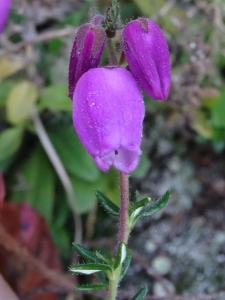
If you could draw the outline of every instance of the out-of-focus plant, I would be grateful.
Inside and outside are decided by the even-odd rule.
[[[68,257],[70,250],[71,233],[65,229],[72,212],[75,216],[75,222],[79,219],[79,215],[90,211],[96,204],[96,199],[108,211],[118,218],[119,210],[119,197],[116,171],[112,170],[106,175],[101,173],[96,167],[93,161],[85,151],[74,131],[71,120],[72,104],[68,101],[66,84],[58,83],[58,74],[55,70],[54,58],[58,62],[58,56],[62,51],[64,43],[57,38],[37,46],[37,50],[41,57],[36,66],[39,73],[34,75],[32,55],[33,40],[26,40],[26,30],[20,31],[23,26],[30,29],[30,19],[26,16],[21,16],[16,10],[12,10],[11,19],[16,21],[20,26],[16,27],[16,33],[10,34],[8,47],[13,46],[10,51],[0,50],[0,117],[1,121],[0,144],[0,171],[7,174],[8,187],[7,192],[12,201],[20,203],[26,201],[42,215],[48,223],[52,234],[60,249],[63,256]],[[108,149],[115,150],[112,154],[118,158],[116,163],[113,157],[100,156],[100,165],[115,166],[120,170],[131,172],[137,167],[132,175],[141,178],[146,172],[149,166],[144,154],[139,160],[143,113],[143,106],[141,93],[133,77],[138,74],[144,65],[143,60],[138,67],[133,57],[129,63],[133,74],[121,68],[103,69],[98,69],[99,75],[95,79],[110,87],[119,77],[125,84],[115,86],[115,98],[120,93],[121,105],[117,100],[117,111],[121,117],[126,115],[127,123],[126,131],[129,138],[125,141],[119,141],[125,134],[120,132],[125,124],[112,124],[113,134],[118,135],[119,139],[116,145],[106,145]],[[72,75],[72,90],[82,74],[99,64],[101,53],[107,61],[106,45],[108,47],[111,66],[120,58],[114,51],[114,36],[122,26],[119,8],[117,1],[113,1],[113,6],[108,10],[106,18],[99,16],[94,17],[81,31],[82,36],[87,35],[78,45],[74,44],[73,56],[85,49],[86,53],[81,59],[70,67],[79,69],[77,73]],[[112,292],[116,293],[121,270],[125,272],[131,259],[130,251],[125,244],[118,242],[118,249],[106,264],[112,264],[103,284],[94,288],[109,287],[109,278]],[[158,201],[150,203],[150,198],[133,198],[128,211],[123,210],[129,215],[129,229],[126,233],[128,239],[129,232],[139,218],[151,215],[167,204],[169,194],[167,193]],[[151,43],[146,42],[146,52],[152,53],[152,63],[157,65],[155,69],[155,77],[147,73],[149,87],[157,91],[161,88],[163,92],[159,98],[166,97],[165,92],[171,79],[168,70],[164,72],[159,63]],[[140,45],[135,41],[143,34],[148,33],[148,26],[152,25],[159,33],[151,37],[159,39],[158,45],[164,38],[157,25],[146,19],[138,19],[135,23],[131,22],[129,26],[137,25],[139,29],[133,42],[129,46],[130,38],[124,37],[124,48],[129,52],[141,52]],[[71,18],[66,19],[60,23],[77,26],[87,14],[83,11],[71,13]],[[127,83],[137,97],[137,101],[132,103],[127,90]],[[168,64],[168,49],[164,48],[163,57]],[[136,297],[144,297],[146,290],[142,289]],[[85,250],[82,246],[76,243],[75,248]],[[141,76],[135,80],[142,82],[145,76]],[[102,124],[95,130],[104,128],[106,124]],[[109,105],[108,114],[114,113]],[[127,182],[127,178],[124,174],[120,177]],[[100,43],[96,43],[96,36],[100,39]],[[39,74],[42,78],[44,85],[39,80]],[[97,160],[96,152],[91,154]],[[138,108],[138,114],[134,113],[134,109]],[[132,123],[135,117],[138,124]],[[90,286],[80,287],[89,290]],[[120,63],[125,64],[123,56]],[[101,190],[95,197],[96,190]],[[145,43],[144,35],[141,43]],[[129,129],[133,128],[131,136]],[[121,91],[116,93],[117,87]],[[80,224],[76,223],[78,230]],[[118,149],[113,148],[118,145]],[[74,120],[76,115],[74,111]]]
[[[106,172],[113,166],[119,173],[120,195],[120,202],[118,206],[101,191],[96,194],[98,200],[108,213],[117,218],[119,223],[115,252],[106,256],[102,250],[93,252],[74,242],[74,248],[85,262],[81,264],[75,264],[70,267],[71,272],[83,275],[97,274],[98,282],[93,285],[83,285],[77,288],[82,291],[93,291],[106,289],[108,294],[107,299],[112,300],[117,299],[119,285],[128,270],[132,256],[128,244],[130,234],[137,221],[143,218],[152,216],[167,204],[169,197],[168,191],[158,201],[154,202],[148,197],[131,199],[129,191],[129,176],[137,167],[141,154],[141,145],[145,108],[141,88],[153,99],[163,101],[167,99],[169,92],[171,79],[169,49],[165,38],[160,28],[154,21],[144,18],[140,18],[125,25],[122,34],[122,50],[119,54],[127,59],[129,71],[121,67],[116,53],[114,49],[113,39],[121,25],[119,1],[113,0],[111,6],[107,11],[106,18],[99,18],[97,25],[89,23],[80,27],[74,41],[70,59],[69,72],[69,93],[72,97],[73,117],[73,125],[80,140],[101,171]],[[109,55],[109,65],[104,67],[98,67],[106,38],[102,32],[103,28],[106,30]],[[148,292],[147,288],[142,288],[132,299],[144,299]]]
[[[225,143],[225,121],[224,117],[225,111],[225,92],[221,91],[220,95],[205,96],[202,100],[200,108],[196,109],[193,113],[193,117],[194,117],[192,125],[195,130],[199,135],[201,141],[210,141],[213,145],[216,150],[220,151],[224,149]]]

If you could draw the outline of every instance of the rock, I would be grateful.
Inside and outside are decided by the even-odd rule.
[[[161,275],[165,275],[169,273],[171,269],[172,265],[171,261],[168,257],[164,256],[158,256],[153,260],[152,265],[154,270]]]

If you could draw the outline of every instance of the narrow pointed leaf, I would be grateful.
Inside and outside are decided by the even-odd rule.
[[[148,291],[148,289],[147,288],[143,288],[131,299],[134,300],[144,300],[147,295]]]
[[[93,264],[95,263],[91,264],[91,263],[89,264],[81,264],[73,265],[70,267],[70,271],[79,274],[90,275],[99,272],[110,272],[112,271],[111,267],[105,264],[97,264],[99,263]]]
[[[93,252],[78,244],[73,243],[73,246],[76,252],[84,259],[90,262],[102,262]]]
[[[144,198],[131,204],[129,212],[130,216],[129,220],[130,224],[130,228],[132,229],[135,225],[138,220],[142,217],[142,214],[144,210],[149,204],[151,202],[151,198],[147,197],[145,198]]]
[[[90,292],[103,290],[107,289],[108,285],[106,284],[97,284],[95,285],[81,285],[77,287],[76,286],[76,290],[86,292]]]
[[[98,259],[102,262],[109,264],[111,264],[111,260],[113,260],[111,258],[103,254],[101,250],[101,252],[97,251],[95,253]]]
[[[170,195],[170,193],[168,190],[161,198],[148,208],[143,211],[141,215],[141,217],[146,217],[151,216],[158,212],[165,207],[168,203]]]
[[[119,216],[119,208],[110,200],[102,193],[99,191],[97,191],[96,194],[97,199],[103,208],[110,214],[114,216]]]
[[[117,255],[115,259],[114,265],[114,269],[116,269],[121,265],[123,264],[126,258],[127,254],[127,248],[125,244],[123,243],[121,243],[119,247]]]

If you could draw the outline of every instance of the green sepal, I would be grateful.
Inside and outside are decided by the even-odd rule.
[[[87,284],[85,285],[80,285],[76,287],[77,292],[78,291],[87,292],[99,291],[104,290],[108,288],[108,285],[106,284],[98,284],[92,285]]]
[[[119,216],[119,208],[109,199],[102,193],[99,191],[96,192],[96,197],[98,201],[105,210],[110,214],[117,217]]]
[[[148,291],[148,288],[145,287],[145,288],[140,289],[138,293],[131,299],[133,300],[144,300],[147,295]]]
[[[120,280],[122,280],[126,274],[128,270],[132,259],[132,255],[130,250],[128,248],[127,250],[127,254],[122,266],[121,277],[120,275]]]
[[[161,198],[151,205],[150,206],[149,208],[144,209],[141,213],[140,217],[148,217],[153,215],[158,212],[165,207],[168,203],[170,195],[170,193],[168,190]]]
[[[112,268],[109,265],[97,263],[90,263],[88,264],[76,264],[71,266],[70,269],[71,272],[79,274],[88,275],[94,274],[100,272],[106,272],[104,273],[112,272]]]
[[[115,271],[115,269],[116,269],[123,264],[126,259],[127,255],[127,246],[123,243],[121,243],[118,249],[117,255],[116,255],[113,267]]]

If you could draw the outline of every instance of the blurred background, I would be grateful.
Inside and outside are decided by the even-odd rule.
[[[94,299],[105,299],[102,295],[84,296],[73,292],[74,280],[82,283],[84,279],[71,279],[68,270],[70,263],[75,260],[71,242],[82,240],[87,247],[113,249],[117,229],[116,220],[109,218],[103,210],[96,205],[95,191],[100,190],[116,202],[118,198],[118,181],[116,172],[112,171],[107,175],[100,173],[79,142],[72,128],[71,113],[71,102],[67,95],[67,77],[69,56],[76,28],[97,12],[105,13],[111,1],[73,0],[14,0],[7,25],[0,38],[0,272],[21,300]],[[146,99],[146,115],[144,129],[143,154],[139,167],[132,176],[132,188],[142,194],[158,198],[167,190],[173,190],[169,206],[152,219],[139,223],[130,238],[130,246],[133,250],[133,261],[127,276],[121,286],[120,299],[130,299],[140,286],[147,285],[152,296],[147,297],[152,300],[199,299],[225,300],[225,224],[225,24],[225,0],[120,0],[123,23],[140,16],[150,17],[157,21],[163,29],[169,41],[173,71],[173,83],[169,100],[162,104]],[[114,40],[119,50],[120,44],[119,34]],[[102,62],[107,65],[107,50]]]

